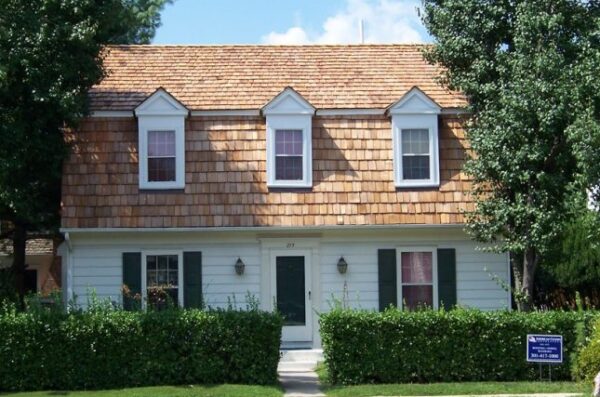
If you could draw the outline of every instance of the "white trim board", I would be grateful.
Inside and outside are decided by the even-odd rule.
[[[229,110],[193,110],[189,114],[194,117],[237,116],[256,117],[260,116],[260,109],[233,109]],[[316,109],[316,116],[344,116],[367,115],[384,115],[386,109],[357,108],[355,109]],[[129,118],[134,117],[133,110],[99,110],[97,111],[92,111],[88,117],[95,118]],[[443,108],[440,114],[449,115],[471,114],[466,108],[454,107],[456,108]]]
[[[437,229],[462,228],[466,225],[458,222],[453,224],[416,224],[382,225],[334,225],[312,226],[297,227],[277,226],[261,226],[239,227],[194,227],[172,228],[61,228],[59,232],[66,233],[100,233],[131,232],[135,233],[148,232],[169,232],[173,233],[190,232],[265,232],[271,231],[276,232],[301,232],[331,230],[354,230],[358,229],[367,230],[391,230],[414,229]]]

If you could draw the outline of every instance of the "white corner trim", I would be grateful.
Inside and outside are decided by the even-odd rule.
[[[256,109],[233,109],[231,110],[196,110],[190,112],[191,116],[260,116],[260,110]]]
[[[97,118],[133,118],[134,116],[134,112],[132,111],[92,111],[88,117]]]

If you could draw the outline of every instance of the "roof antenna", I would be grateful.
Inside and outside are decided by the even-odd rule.
[[[364,44],[364,20],[362,19],[360,19],[359,24],[359,32],[360,44]]]

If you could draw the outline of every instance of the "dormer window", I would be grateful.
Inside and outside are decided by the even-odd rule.
[[[438,116],[441,107],[416,87],[412,89],[397,102],[387,109],[392,118],[392,134],[394,157],[394,173],[395,185],[400,188],[417,187],[439,187],[439,171]]]
[[[139,166],[139,189],[182,189],[185,185],[185,118],[189,112],[185,107],[161,87],[136,108],[135,113],[138,118]]]
[[[266,117],[267,131],[267,183],[269,187],[278,188],[307,188],[312,187],[312,120],[315,110],[300,94],[288,87],[267,104],[262,110]]]

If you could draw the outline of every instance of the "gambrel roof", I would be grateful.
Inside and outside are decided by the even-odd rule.
[[[133,110],[159,87],[164,88],[190,110],[216,110],[259,109],[281,92],[284,87],[291,87],[316,109],[385,109],[404,95],[415,86],[443,108],[463,107],[466,103],[463,95],[451,92],[440,86],[436,79],[439,75],[440,69],[427,63],[422,54],[424,45],[320,45],[298,46],[235,45],[225,46],[188,46],[128,45],[108,47],[104,64],[109,74],[102,82],[91,90],[91,110]]]

